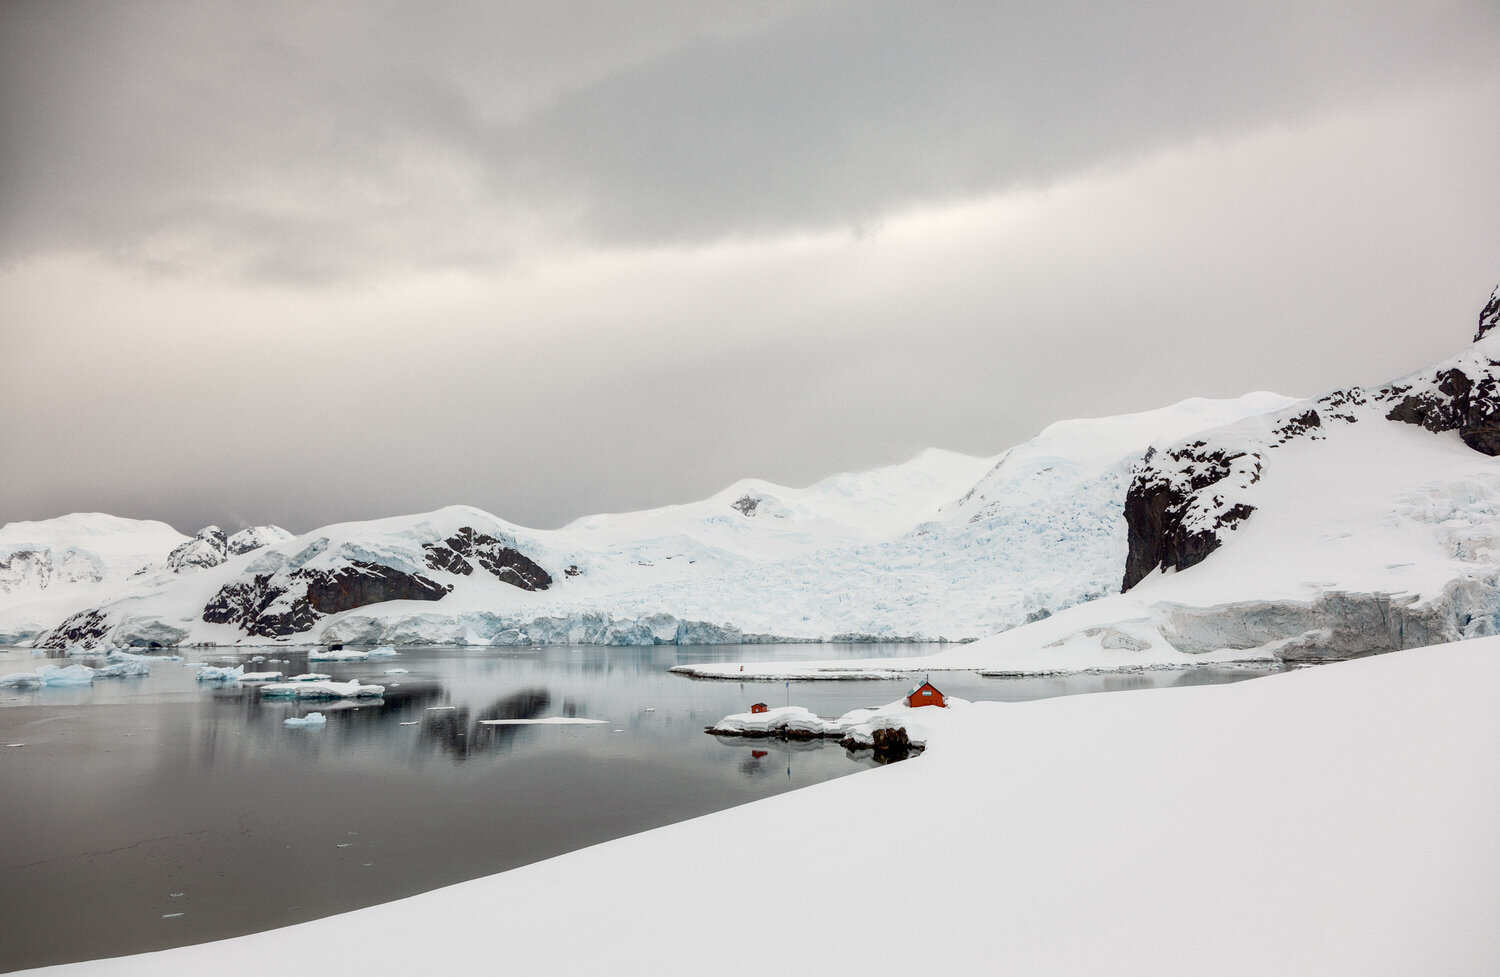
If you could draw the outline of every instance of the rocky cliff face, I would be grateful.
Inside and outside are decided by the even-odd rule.
[[[501,581],[527,591],[546,590],[554,582],[546,570],[526,556],[493,536],[477,532],[472,527],[464,526],[456,533],[441,542],[424,544],[425,562],[430,569],[468,576],[474,571],[474,562]]]
[[[1129,590],[1158,569],[1184,570],[1201,562],[1220,546],[1236,526],[1255,512],[1251,487],[1259,481],[1270,452],[1295,440],[1320,440],[1331,425],[1394,422],[1412,424],[1434,433],[1457,432],[1466,445],[1488,456],[1500,455],[1500,361],[1490,354],[1500,352],[1500,338],[1486,338],[1500,318],[1500,288],[1482,315],[1475,346],[1444,364],[1372,391],[1356,387],[1335,391],[1317,400],[1270,416],[1270,426],[1257,423],[1230,426],[1200,439],[1149,453],[1136,466],[1125,503],[1129,555],[1121,590]]]
[[[232,582],[223,586],[204,608],[202,618],[205,622],[237,625],[252,637],[280,637],[308,631],[324,616],[391,600],[440,600],[450,589],[424,576],[371,562],[351,561],[346,565],[332,570],[294,569],[287,573],[260,574],[247,581]]]

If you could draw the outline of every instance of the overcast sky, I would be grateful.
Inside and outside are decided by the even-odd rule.
[[[467,502],[528,526],[553,527],[585,513],[690,501],[751,475],[791,484],[903,460],[927,445],[993,455],[1053,421],[1266,389],[1297,395],[1388,379],[1450,356],[1466,343],[1500,266],[1500,4],[1480,2],[1015,3],[729,2],[291,3],[5,0],[0,18],[0,522],[92,510],[167,520],[183,531],[272,521],[293,530]]]

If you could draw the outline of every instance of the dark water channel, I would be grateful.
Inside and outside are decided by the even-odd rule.
[[[383,700],[325,705],[262,700],[252,687],[200,684],[185,663],[154,663],[149,677],[98,681],[84,688],[0,689],[0,971],[163,948],[249,933],[384,902],[857,771],[874,761],[833,744],[717,740],[702,728],[757,701],[800,704],[826,716],[898,699],[907,681],[744,683],[694,680],[668,674],[671,665],[711,661],[896,656],[931,653],[912,644],[526,649],[403,648],[399,657],[352,663],[307,662],[306,653],[271,648],[230,657],[207,651],[196,659],[222,665],[261,654],[281,661],[250,664],[246,670],[319,671],[387,686]],[[965,698],[1012,701],[1086,692],[1238,680],[1263,673],[1240,668],[1138,674],[989,680],[966,672],[933,675],[945,692]],[[607,720],[593,725],[481,725],[480,719],[573,716]],[[26,650],[0,649],[0,674],[32,670],[47,660]],[[328,717],[322,728],[286,728],[282,719],[316,710]]]

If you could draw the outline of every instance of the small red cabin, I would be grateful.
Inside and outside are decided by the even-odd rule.
[[[939,690],[928,681],[924,682],[910,690],[904,700],[909,707],[930,706],[946,707],[945,697]]]
[[[753,714],[765,713],[769,710],[767,704],[763,702],[752,704],[750,711]]]

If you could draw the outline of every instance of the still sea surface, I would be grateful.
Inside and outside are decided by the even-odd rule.
[[[826,741],[798,744],[714,738],[703,728],[758,701],[803,705],[826,717],[899,699],[912,681],[750,682],[695,680],[667,672],[673,665],[709,662],[891,657],[931,654],[936,647],[908,644],[495,648],[402,647],[399,656],[351,663],[307,662],[307,649],[186,649],[184,662],[155,662],[148,677],[104,680],[82,688],[0,689],[0,971],[164,948],[265,930],[396,899],[865,769],[875,761]],[[1261,669],[1206,668],[1123,675],[997,679],[961,672],[932,675],[944,693],[974,700],[1020,701],[1068,694],[1235,681],[1266,673]],[[386,686],[384,699],[328,704],[263,700],[250,685],[197,683],[195,660],[291,674],[314,671]],[[481,719],[553,716],[607,720],[591,725],[481,725]],[[50,662],[26,649],[0,649],[0,676]],[[634,898],[628,880],[601,879],[591,898]],[[328,717],[322,728],[287,728],[282,720],[315,711]]]

